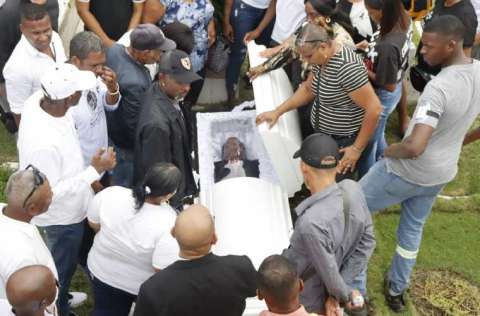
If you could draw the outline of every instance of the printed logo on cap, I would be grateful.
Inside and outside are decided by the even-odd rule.
[[[187,70],[191,70],[191,66],[192,67],[190,59],[187,57],[183,58],[182,57],[181,62],[182,66]]]

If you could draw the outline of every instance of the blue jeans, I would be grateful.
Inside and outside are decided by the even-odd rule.
[[[68,225],[55,225],[43,227],[42,229],[45,235],[46,244],[52,254],[58,273],[60,288],[57,302],[59,314],[59,316],[69,316],[70,308],[68,302],[68,295],[70,283],[77,267],[78,259],[83,237],[84,229],[84,221],[80,222],[80,223]]]
[[[114,145],[114,149],[116,153],[116,157],[117,163],[115,167],[112,172],[112,185],[117,186],[122,186],[128,188],[132,188],[133,184],[134,160],[134,155],[133,150],[128,150]]]
[[[396,85],[395,91],[391,92],[380,88],[375,91],[381,102],[382,110],[376,129],[373,135],[363,153],[364,159],[359,164],[359,176],[363,177],[374,164],[382,157],[387,145],[385,137],[385,131],[388,119],[390,115],[395,109],[401,98],[402,92],[402,84],[401,82]]]
[[[94,309],[91,316],[128,316],[133,303],[136,299],[136,296],[132,294],[111,286],[103,282],[97,278],[91,273],[89,273],[89,277],[92,283],[93,291],[95,300]]]
[[[246,54],[246,47],[243,41],[245,35],[256,28],[262,20],[267,9],[259,9],[246,4],[239,0],[235,0],[234,5],[232,9],[230,21],[234,31],[234,41],[230,46],[229,62],[226,71],[226,84],[227,92],[231,94],[235,91],[235,86],[237,85],[240,74],[240,69]],[[270,43],[270,38],[273,27],[273,23],[271,23],[262,33],[258,40],[257,38],[257,43],[266,45]]]
[[[422,186],[411,183],[392,173],[387,170],[386,160],[382,159],[376,163],[364,177],[359,182],[363,190],[370,212],[378,211],[386,208],[392,205],[400,203],[401,205],[400,221],[397,230],[397,246],[388,275],[391,295],[397,295],[403,292],[408,286],[410,277],[415,264],[421,241],[424,225],[431,212],[432,206],[445,184],[430,186]]]

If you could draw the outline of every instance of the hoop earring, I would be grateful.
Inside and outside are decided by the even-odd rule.
[[[329,24],[331,23],[331,21],[330,17],[326,17],[328,18],[325,18],[326,23]]]

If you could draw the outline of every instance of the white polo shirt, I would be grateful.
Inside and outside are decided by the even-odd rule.
[[[20,170],[31,164],[45,174],[52,188],[53,194],[53,200],[47,212],[33,219],[32,223],[41,226],[77,224],[85,219],[88,206],[93,194],[91,183],[98,180],[100,176],[92,166],[85,168],[81,150],[73,119],[68,111],[64,117],[54,117],[45,112],[40,106],[40,101],[43,97],[42,91],[38,91],[27,100],[19,128],[17,145],[18,149]]]
[[[175,223],[177,213],[168,204],[156,205],[147,203],[139,210],[135,210],[135,203],[131,190],[123,187],[116,186],[107,188],[96,195],[88,210],[88,221],[100,224],[100,230],[95,237],[94,242],[88,257],[88,268],[96,278],[109,285],[137,296],[141,284],[154,274],[154,268],[162,269],[178,260],[179,249],[176,240],[171,236],[170,232]]]
[[[109,105],[106,100],[108,90],[105,84],[98,77],[96,88],[91,90],[83,91],[78,105],[74,106],[69,109],[74,120],[83,156],[84,164],[85,168],[89,166],[94,155],[99,149],[108,147],[108,137],[105,110],[110,111],[117,110],[120,99],[119,97],[117,104]]]
[[[306,18],[305,7],[304,0],[277,0],[276,7],[276,17],[274,27],[271,38],[275,41],[281,43],[287,39],[300,27],[302,23]]]
[[[32,265],[43,265],[49,268],[58,280],[57,270],[51,254],[44,242],[38,230],[34,225],[20,221],[12,219],[0,213],[0,298],[6,298],[5,289],[8,278],[15,272],[24,267]],[[0,211],[7,205],[0,202]]]
[[[264,9],[268,8],[269,4],[270,4],[271,0],[243,0],[241,1],[248,5],[259,9]]]
[[[3,70],[3,75],[5,79],[5,85],[7,93],[7,98],[12,112],[18,114],[22,114],[22,110],[27,99],[35,92],[40,89],[40,80],[44,73],[54,66],[57,63],[63,63],[67,60],[62,42],[58,34],[53,31],[50,47],[55,58],[52,58],[33,47],[23,35],[12,53]]]

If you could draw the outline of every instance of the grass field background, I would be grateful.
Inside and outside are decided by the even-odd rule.
[[[416,268],[429,270],[442,269],[455,271],[477,286],[480,284],[480,240],[479,236],[480,220],[480,142],[464,148],[461,158],[459,172],[455,180],[446,187],[443,194],[450,196],[458,196],[463,198],[450,200],[439,199],[434,206],[433,212],[425,227],[423,240]],[[383,276],[388,267],[396,245],[395,235],[399,217],[399,207],[393,207],[384,212],[374,216],[375,229],[377,240],[377,247],[371,260],[368,273],[368,284],[369,295],[375,307],[376,315],[420,315],[410,301],[408,311],[402,314],[394,314],[389,312],[385,304],[382,292]],[[2,126],[0,130],[0,162],[17,161],[14,138],[6,133]],[[75,311],[81,316],[87,316],[91,310],[93,302],[89,285],[82,271],[78,270],[73,282],[72,290],[89,292],[89,302]],[[397,128],[396,113],[390,119],[388,138],[389,142],[400,140],[395,132]],[[10,171],[0,167],[0,201],[5,201],[3,190]],[[478,121],[476,126],[480,125]]]

